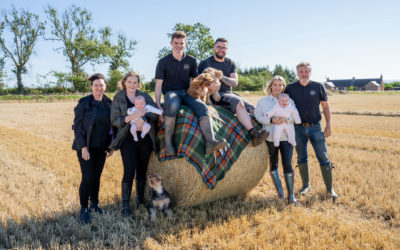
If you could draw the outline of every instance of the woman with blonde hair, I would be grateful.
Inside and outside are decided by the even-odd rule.
[[[278,148],[274,144],[272,135],[273,135],[274,124],[280,125],[286,122],[289,123],[293,123],[293,120],[288,120],[284,117],[267,117],[264,115],[273,108],[278,101],[278,97],[284,90],[286,86],[286,83],[283,77],[277,75],[272,78],[265,90],[267,92],[267,96],[261,98],[258,102],[255,111],[255,116],[258,122],[260,122],[263,126],[263,130],[269,132],[269,135],[266,141],[269,153],[270,169],[270,174],[277,192],[279,199],[284,199],[284,195],[278,169],[278,152],[280,151],[284,172],[284,176],[288,192],[288,202],[291,204],[297,204],[293,191],[294,187],[294,174],[291,163],[293,151],[293,146],[288,141],[288,136],[285,130],[281,135]],[[292,100],[289,101],[294,105]]]
[[[125,218],[132,215],[130,207],[130,199],[132,188],[133,180],[136,174],[136,209],[140,204],[144,204],[144,192],[146,181],[146,173],[149,160],[151,153],[155,148],[155,142],[156,136],[155,125],[152,125],[150,130],[143,139],[140,136],[136,142],[130,132],[130,122],[135,120],[137,131],[142,131],[145,121],[150,124],[155,122],[159,118],[153,113],[146,113],[146,109],[136,109],[133,113],[128,115],[127,111],[135,106],[135,100],[138,96],[142,96],[147,104],[157,108],[157,106],[149,94],[140,90],[142,85],[140,81],[140,76],[136,73],[131,71],[124,76],[120,83],[122,89],[114,97],[111,108],[111,119],[112,125],[118,129],[117,135],[114,141],[110,146],[113,150],[120,149],[123,163],[124,171],[121,185],[122,197],[122,213]]]

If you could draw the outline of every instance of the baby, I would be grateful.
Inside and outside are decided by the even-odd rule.
[[[286,117],[288,122],[294,119],[296,124],[300,124],[301,120],[298,112],[294,105],[290,101],[288,95],[283,93],[278,96],[278,103],[269,111],[264,115],[268,118],[272,118],[274,116],[279,116]],[[288,142],[294,146],[296,146],[295,135],[294,125],[290,122],[289,123],[285,122],[285,123],[279,125],[275,124],[274,127],[273,134],[274,146],[279,147],[280,142],[280,138],[284,130],[287,132]]]
[[[156,114],[161,115],[163,111],[154,107],[150,105],[146,105],[145,98],[142,96],[136,96],[134,102],[134,107],[130,108],[127,110],[127,114],[129,115],[133,114],[136,110],[141,110],[145,108],[146,112],[151,112]],[[133,137],[135,141],[138,141],[137,132],[137,127],[136,122],[141,118],[137,118],[131,121],[130,122],[131,126],[130,130]],[[142,128],[141,134],[141,138],[144,138],[146,134],[150,131],[151,127],[151,125],[145,121]]]

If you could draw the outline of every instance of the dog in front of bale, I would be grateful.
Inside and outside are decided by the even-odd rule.
[[[169,219],[172,219],[173,214],[172,211],[172,207],[171,200],[169,194],[165,189],[161,181],[161,177],[157,175],[153,174],[152,174],[148,177],[149,189],[150,203],[148,208],[150,220],[154,221],[156,219],[157,215],[157,210],[166,214]]]

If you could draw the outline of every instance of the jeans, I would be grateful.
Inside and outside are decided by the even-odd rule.
[[[315,154],[319,162],[320,166],[330,166],[331,164],[328,157],[326,141],[325,140],[325,136],[322,130],[320,123],[314,124],[308,127],[305,127],[301,125],[295,125],[296,140],[297,164],[308,163],[308,155],[307,144],[309,139],[314,149]]]
[[[293,146],[287,141],[280,141],[280,143],[279,147],[275,147],[273,142],[266,141],[268,147],[270,164],[270,171],[274,171],[278,169],[278,152],[280,151],[281,155],[283,170],[284,168],[284,173],[293,173],[292,165],[291,163],[293,151]]]
[[[180,90],[178,91],[168,91],[164,96],[165,108],[166,116],[171,117],[175,117],[181,104],[182,103],[192,109],[195,114],[196,117],[199,118],[203,116],[208,116],[209,114],[208,109],[205,103],[198,99],[193,98],[189,95],[187,94],[185,90]]]

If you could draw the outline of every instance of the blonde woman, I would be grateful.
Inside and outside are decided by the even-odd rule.
[[[130,207],[130,202],[133,180],[136,174],[136,207],[138,208],[140,204],[144,204],[144,192],[146,181],[146,173],[149,160],[151,153],[155,147],[155,139],[156,135],[155,126],[151,126],[150,130],[143,138],[139,136],[138,141],[134,140],[133,136],[130,132],[130,122],[135,120],[136,127],[137,131],[142,131],[145,121],[150,124],[159,118],[153,113],[148,112],[144,109],[136,109],[131,115],[127,113],[128,109],[135,107],[135,101],[138,96],[142,96],[147,104],[157,108],[156,104],[149,94],[140,91],[141,87],[140,76],[134,72],[128,72],[123,78],[121,82],[122,90],[117,93],[114,97],[111,108],[111,119],[112,125],[118,128],[118,133],[111,147],[113,150],[120,149],[123,163],[124,171],[121,185],[122,197],[122,213],[124,217],[133,216]]]
[[[297,204],[293,191],[294,187],[294,174],[291,163],[293,151],[293,146],[288,141],[288,136],[285,130],[283,131],[279,141],[278,147],[274,147],[273,136],[274,125],[280,125],[286,122],[290,123],[294,122],[284,117],[266,117],[265,115],[275,106],[278,101],[278,97],[284,90],[286,86],[286,83],[283,77],[277,75],[272,78],[266,88],[267,96],[263,97],[259,100],[255,109],[255,116],[258,122],[263,125],[263,130],[269,132],[266,142],[268,146],[270,165],[270,174],[278,194],[278,199],[284,199],[284,195],[278,169],[278,154],[280,151],[284,173],[284,176],[288,192],[288,202],[291,204]]]

